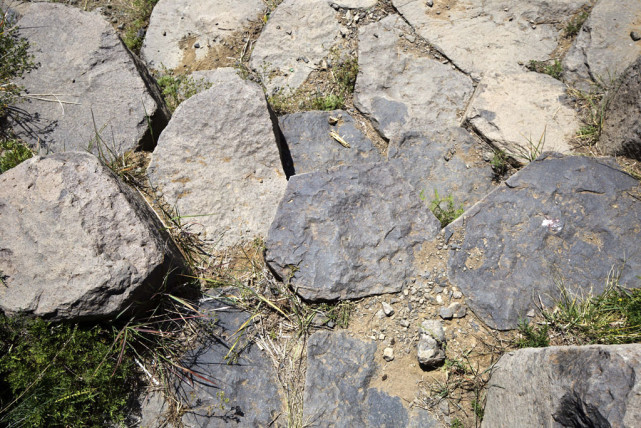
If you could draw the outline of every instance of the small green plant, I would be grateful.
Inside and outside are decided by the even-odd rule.
[[[464,212],[464,208],[462,206],[456,207],[452,195],[448,195],[447,197],[441,198],[437,190],[434,188],[434,198],[430,201],[429,208],[435,216],[440,222],[442,227],[445,227],[457,218]],[[419,195],[421,199],[425,201],[426,197],[423,190]]]
[[[554,59],[552,63],[544,61],[531,60],[527,66],[528,69],[535,72],[540,73],[546,74],[558,80],[562,79],[563,72],[563,68],[561,63],[558,59]]]
[[[33,152],[25,145],[15,139],[8,139],[4,140],[0,140],[0,174],[14,167],[33,156]]]
[[[144,37],[144,28],[148,25],[151,14],[155,5],[157,4],[158,0],[134,0],[131,4],[131,8],[130,13],[133,19],[132,20],[125,30],[123,41],[128,48],[133,52],[139,54],[141,49]]]
[[[165,68],[161,71],[161,76],[157,78],[157,82],[161,90],[166,103],[172,114],[178,106],[183,102],[194,95],[211,87],[211,84],[203,79],[194,79],[189,76],[175,74]]]
[[[506,152],[502,150],[496,150],[491,161],[491,166],[494,172],[497,177],[502,177],[508,172],[509,168],[508,158]]]
[[[324,96],[319,96],[316,98],[312,99],[311,105],[312,109],[329,111],[344,108],[344,99],[341,97],[333,94],[329,94]]]
[[[578,15],[571,19],[567,24],[564,30],[564,36],[567,38],[573,37],[577,35],[585,22],[589,16],[589,14],[587,11],[583,11]]]
[[[531,137],[525,137],[528,144],[524,147],[518,145],[514,147],[514,152],[515,157],[523,160],[527,162],[531,162],[535,160],[542,154],[545,144],[547,124],[544,129],[542,134],[537,142],[532,141]]]
[[[18,35],[18,28],[12,21],[8,13],[0,9],[0,118],[4,117],[7,113],[10,105],[19,97],[23,88],[15,82],[27,72],[37,67],[34,61],[34,57],[28,52],[29,44],[26,39]]]
[[[612,93],[617,92],[614,90],[608,92],[606,87],[614,87],[614,82],[609,85],[601,84],[596,85],[590,92],[571,88],[567,91],[576,101],[577,106],[582,114],[582,124],[576,136],[587,145],[593,145],[598,141],[601,135],[605,121],[606,115],[606,110],[611,100]]]
[[[111,331],[97,327],[88,328],[70,324],[55,324],[38,319],[9,318],[2,315],[0,319],[0,379],[0,425],[7,426],[104,426],[106,421],[119,422],[124,419],[126,402],[134,390],[135,380],[131,363],[110,346],[113,338]]]
[[[455,418],[450,425],[451,428],[464,428],[464,426],[460,419],[456,418]]]
[[[518,330],[521,336],[517,341],[516,344],[519,348],[538,347],[545,347],[549,346],[548,325],[544,324],[539,327],[533,327],[527,319],[521,319],[518,324]]]
[[[337,51],[334,55],[334,63],[338,64],[332,74],[339,86],[341,94],[353,93],[355,86],[357,76],[359,71],[357,58],[341,59]]]
[[[564,286],[560,285],[560,296],[555,310],[551,312],[544,312],[544,316],[553,329],[565,337],[567,342],[582,344],[617,344],[636,343],[641,341],[641,288],[630,289],[620,286],[616,275],[611,274],[605,289],[603,293],[595,296],[590,294],[584,297],[579,297],[569,292]]]

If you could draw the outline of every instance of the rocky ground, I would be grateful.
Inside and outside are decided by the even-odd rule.
[[[57,319],[105,319],[149,295],[162,275],[186,268],[206,289],[197,309],[217,324],[216,339],[189,345],[181,363],[197,376],[170,385],[173,399],[150,389],[133,419],[140,426],[489,426],[633,426],[641,408],[638,398],[639,345],[564,347],[515,351],[516,328],[525,320],[540,322],[542,310],[553,309],[563,289],[573,293],[602,293],[615,272],[620,286],[637,287],[641,264],[641,189],[638,182],[641,139],[641,4],[636,0],[489,0],[229,0],[92,1],[8,4],[39,65],[21,81],[26,93],[9,122],[14,133],[42,155],[0,176],[0,241],[0,264],[4,287],[0,289],[0,309],[8,314],[25,313]],[[33,254],[57,254],[55,269]],[[87,149],[120,174],[117,179],[93,155],[74,151]],[[141,191],[129,190],[123,178]]]

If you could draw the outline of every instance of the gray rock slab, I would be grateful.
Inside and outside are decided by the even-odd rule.
[[[430,58],[419,52],[412,52],[403,47],[406,42],[404,35],[411,35],[412,29],[397,15],[391,15],[379,21],[360,28],[359,33],[359,70],[354,93],[354,105],[370,119],[377,130],[388,140],[399,139],[403,132],[410,131],[424,132],[448,128],[459,124],[458,113],[463,111],[473,90],[471,79],[449,66]]]
[[[377,0],[329,0],[330,4],[341,8],[354,9],[369,8],[373,7],[377,4]]]
[[[225,247],[266,234],[286,186],[286,177],[283,171],[272,121],[264,95],[259,85],[242,79],[231,69],[217,69],[218,78],[213,79],[215,83],[211,88],[196,95],[181,104],[160,137],[147,172],[152,185],[159,187],[168,203],[176,207],[180,216],[196,215],[206,237],[220,247]]]
[[[630,33],[639,30],[641,21],[641,3],[636,0],[601,0],[595,5],[563,62],[565,80],[571,85],[587,91],[595,83],[609,85],[629,66],[641,56],[641,42],[632,40]]]
[[[441,198],[452,196],[455,206],[469,207],[481,199],[495,188],[494,173],[489,162],[483,160],[482,153],[490,147],[473,137],[468,131],[458,126],[441,131],[424,135],[419,133],[407,133],[397,140],[390,142],[388,148],[388,160],[401,171],[404,177],[425,199],[429,203],[435,195],[436,190]]]
[[[537,146],[541,140],[542,151],[556,151],[564,154],[572,150],[569,143],[581,126],[576,111],[571,106],[565,92],[565,84],[547,75],[533,72],[517,72],[508,74],[498,73],[487,73],[477,88],[477,92],[466,113],[466,120],[477,133],[521,163],[527,163],[527,158],[532,151],[532,146]]]
[[[286,94],[293,92],[306,80],[311,71],[317,68],[321,60],[329,54],[330,50],[340,37],[340,27],[336,13],[327,0],[306,0],[304,8],[295,0],[284,0],[271,15],[256,43],[250,59],[250,67],[259,73],[269,95],[274,94],[281,90]]]
[[[184,412],[181,423],[188,428],[197,428],[227,426],[264,427],[274,423],[279,427],[280,417],[284,411],[279,388],[278,378],[270,357],[256,346],[247,330],[236,333],[251,316],[222,299],[214,299],[201,304],[198,311],[215,324],[213,333],[200,338],[200,342],[194,350],[188,351],[182,362],[182,366],[194,372],[199,376],[189,376],[181,382],[174,382],[175,393],[181,401]],[[166,422],[166,408],[164,399],[156,397],[152,394],[142,399],[143,426],[156,427]]]
[[[447,227],[446,236],[451,234],[450,245],[458,249],[450,250],[448,266],[449,278],[465,295],[468,307],[491,327],[501,329],[516,328],[519,319],[543,303],[550,308],[558,296],[560,283],[571,293],[602,293],[612,271],[620,273],[620,285],[630,287],[640,286],[636,276],[641,269],[640,225],[641,217],[641,204],[638,181],[618,169],[614,161],[606,158],[573,157],[550,153],[539,158],[511,177],[506,182]]]
[[[641,418],[641,372],[641,344],[608,346],[603,345],[556,347],[523,349],[503,355],[494,368],[487,390],[487,399],[482,427],[503,428],[522,426],[629,427],[637,426]]]
[[[476,0],[434,1],[431,8],[425,1],[411,0],[392,0],[394,6],[418,33],[463,71],[478,80],[485,72],[515,70],[521,69],[519,63],[527,64],[531,60],[547,60],[557,46],[560,39],[560,31],[556,27],[556,23],[569,19],[580,7],[588,3],[588,0],[535,0],[526,2],[519,0],[496,0],[480,1]]]
[[[345,111],[338,110],[330,112],[317,111],[296,113],[279,117],[280,128],[293,163],[293,173],[299,174],[321,170],[325,170],[336,166],[381,161],[381,156],[370,140],[355,126],[353,118]],[[349,144],[349,148],[345,147],[330,136],[330,132],[335,132]],[[337,119],[335,124],[329,124]]]
[[[97,14],[84,12],[74,7],[49,3],[26,3],[18,6],[20,35],[28,40],[38,68],[24,75],[17,83],[23,86],[28,94],[16,107],[23,110],[25,114],[13,118],[13,130],[33,147],[40,147],[42,153],[92,149],[97,154],[96,132],[103,141],[103,151],[112,151],[118,155],[142,147],[148,149],[154,148],[154,136],[159,135],[170,116],[161,98],[159,90],[140,62],[129,53],[110,24]]]
[[[621,80],[612,94],[612,99],[605,112],[605,121],[598,144],[601,149],[608,155],[622,155],[641,160],[641,56],[640,58],[623,73]]]
[[[54,319],[94,319],[114,316],[132,304],[145,300],[163,284],[163,278],[171,269],[183,267],[182,258],[157,217],[140,196],[124,184],[91,154],[79,152],[69,152],[33,158],[0,175],[0,270],[3,280],[0,289],[0,309],[11,316],[20,313]],[[175,280],[170,275],[169,286]]]
[[[266,262],[280,277],[290,281],[295,290],[305,299],[316,300],[347,299],[400,291],[403,285],[414,273],[412,263],[414,251],[424,242],[434,237],[440,229],[440,224],[409,184],[404,181],[400,173],[387,163],[374,163],[339,167],[329,172],[315,172],[291,177],[266,241]]]
[[[220,48],[221,44],[235,32],[241,31],[250,25],[250,21],[255,21],[260,19],[265,10],[265,4],[260,0],[198,0],[185,3],[179,0],[160,0],[154,7],[145,36],[140,55],[151,69],[160,69],[164,66],[169,69],[175,69],[185,62],[186,56],[193,56],[192,61],[202,61],[210,52]],[[200,48],[193,48],[197,43]]]
[[[312,427],[397,427],[420,426],[427,427],[438,426],[437,422],[426,412],[421,410],[408,410],[404,407],[400,398],[374,388],[368,387],[377,369],[374,360],[377,345],[372,342],[365,342],[349,337],[346,333],[317,332],[309,338],[307,352],[307,374],[305,388],[303,418]]]

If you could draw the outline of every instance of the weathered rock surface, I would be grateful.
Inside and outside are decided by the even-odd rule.
[[[0,175],[0,272],[3,284],[0,288],[0,309],[10,315],[21,313],[54,319],[105,318],[121,312],[130,304],[143,301],[163,285],[163,277],[173,268],[180,268],[183,263],[178,251],[154,213],[138,195],[120,181],[90,153],[68,152],[41,158],[33,158]],[[170,276],[169,285],[175,280]]]
[[[589,2],[585,0],[535,0],[526,2],[518,0],[489,0],[481,2],[476,0],[434,1],[432,7],[428,6],[428,2],[415,0],[393,0],[392,3],[417,32],[462,70],[478,80],[485,72],[498,71],[512,71],[520,69],[519,63],[527,63],[531,60],[547,60],[557,46],[560,36],[555,24],[568,19],[582,6]]]
[[[413,274],[412,262],[414,249],[434,237],[440,228],[440,224],[409,184],[404,181],[400,173],[386,162],[339,167],[333,171],[310,173],[291,177],[266,241],[266,262],[282,278],[287,278],[302,297],[312,300],[346,299],[400,291],[407,278]]]
[[[597,294],[603,292],[612,268],[620,272],[620,285],[634,287],[639,285],[636,276],[641,269],[640,225],[641,219],[641,204],[639,182],[617,168],[614,160],[583,157],[567,157],[557,154],[546,154],[511,177],[501,186],[446,228],[446,235],[455,234],[450,238],[449,279],[465,294],[467,305],[490,326],[500,329],[515,328],[520,317],[524,317],[530,309],[536,309],[539,298],[548,306],[558,294],[558,284],[562,283],[570,292],[580,290]]]
[[[536,426],[593,427],[634,427],[641,419],[641,387],[640,375],[641,365],[641,345],[635,344],[611,346],[597,345],[524,349],[503,355],[495,367],[487,389],[487,401],[482,426],[491,428]]]
[[[180,215],[201,215],[197,222],[202,225],[207,238],[219,246],[225,247],[266,234],[286,187],[286,179],[282,167],[272,122],[263,93],[259,85],[243,80],[231,69],[218,69],[214,86],[182,103],[175,112],[171,121],[160,137],[147,172],[152,185],[160,187],[167,202],[176,207]]]
[[[632,31],[638,30],[641,22],[641,3],[637,0],[602,0],[597,2],[570,50],[563,61],[565,80],[571,85],[588,91],[593,83],[602,83],[608,85],[636,60],[641,56],[641,42],[633,40],[630,35]]]
[[[216,323],[214,335],[201,339],[201,343],[195,350],[189,351],[182,362],[183,366],[199,375],[176,385],[176,394],[183,400],[186,410],[181,420],[186,428],[214,427],[226,425],[235,426],[264,427],[274,423],[278,424],[279,416],[283,414],[283,405],[279,394],[278,383],[275,370],[268,355],[260,350],[244,333],[237,334],[238,329],[249,319],[250,315],[230,305],[225,300],[214,300],[202,304],[198,311]],[[152,395],[143,400],[141,427],[159,427],[167,420],[164,411],[163,401]],[[238,354],[231,352],[231,361],[227,357],[232,347]]]
[[[77,8],[51,3],[26,3],[18,6],[20,35],[28,39],[31,47],[29,51],[40,65],[17,83],[24,86],[29,95],[16,106],[27,114],[14,119],[13,130],[33,147],[39,146],[43,152],[60,152],[68,150],[86,150],[90,148],[97,154],[96,131],[100,134],[103,144],[118,155],[140,147],[151,149],[154,143],[152,135],[158,135],[169,119],[169,114],[152,79],[139,63],[128,52],[109,23],[97,14],[82,12]]]
[[[141,51],[141,55],[151,69],[160,69],[164,66],[169,69],[177,68],[186,61],[202,61],[210,54],[222,49],[222,43],[235,32],[241,31],[253,21],[260,19],[266,5],[260,0],[231,0],[213,1],[203,0],[191,1],[186,3],[178,0],[161,0],[154,7]]]
[[[543,138],[542,150],[565,153],[570,150],[569,140],[574,137],[580,126],[576,111],[566,102],[565,87],[562,83],[547,75],[533,72],[520,72],[510,74],[490,73],[483,78],[466,114],[466,119],[478,133],[500,149],[505,151],[521,163],[527,163],[526,158],[532,150],[532,145],[537,146]]]
[[[307,0],[304,8],[295,0],[284,0],[272,14],[255,45],[250,61],[250,66],[260,74],[269,95],[274,94],[281,90],[286,94],[295,91],[307,78],[311,71],[317,67],[322,59],[328,55],[331,49],[340,36],[340,28],[335,11],[327,0]]]
[[[446,339],[444,330],[441,322],[437,320],[426,320],[422,322],[419,334],[419,341],[417,347],[417,358],[422,368],[431,369],[440,365],[444,362],[446,357],[445,352]]]
[[[380,154],[370,141],[355,127],[353,118],[346,112],[339,110],[329,112],[314,111],[290,114],[279,118],[279,124],[293,163],[293,172],[297,174],[323,170],[339,165],[381,161]],[[349,144],[349,148],[345,147],[330,136],[330,132],[335,132]],[[338,120],[333,126],[329,123]]]
[[[451,195],[456,206],[469,207],[475,203],[494,189],[494,173],[490,164],[482,159],[483,148],[490,149],[487,145],[479,141],[463,128],[455,127],[438,132],[425,135],[414,133],[407,133],[397,140],[390,142],[388,149],[388,160],[401,171],[405,179],[415,188],[418,193],[422,192],[428,204],[434,197],[435,189],[441,198]]]
[[[403,35],[411,35],[411,28],[398,15],[390,15],[380,21],[360,28],[359,33],[359,73],[357,78],[354,96],[354,105],[369,118],[380,133],[388,140],[399,139],[404,131],[429,131],[451,127],[459,124],[458,113],[465,109],[466,104],[473,91],[472,82],[468,77],[446,65],[428,57],[424,53],[408,51],[404,46],[409,43]]]
[[[338,7],[343,8],[353,9],[368,8],[375,6],[378,0],[329,0],[330,4],[335,5]]]
[[[611,155],[624,155],[641,160],[641,57],[624,72],[620,83],[612,94],[613,98],[605,112],[605,123],[598,144],[605,153]]]
[[[367,343],[351,338],[344,333],[333,333],[324,331],[313,334],[308,341],[307,356],[308,360],[304,402],[304,420],[309,421],[310,426],[361,427],[406,427],[411,426],[434,427],[438,424],[426,411],[405,409],[400,398],[369,387],[376,370],[374,359],[376,345],[372,342]]]

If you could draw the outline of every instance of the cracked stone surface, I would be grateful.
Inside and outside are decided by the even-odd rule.
[[[466,119],[475,131],[498,148],[505,151],[521,163],[526,163],[534,148],[541,142],[539,152],[546,151],[569,152],[571,148],[569,142],[579,129],[580,123],[576,112],[571,106],[565,92],[565,84],[547,75],[533,72],[519,72],[510,74],[496,73],[487,74],[481,81],[466,115]]]
[[[501,428],[533,426],[576,426],[579,420],[583,426],[620,427],[636,426],[641,418],[641,383],[639,379],[641,364],[641,345],[602,345],[555,347],[523,349],[503,355],[494,368],[487,390],[487,399],[482,428]]]
[[[638,288],[639,282],[636,276],[641,269],[641,248],[638,244],[641,238],[641,202],[639,182],[618,169],[614,160],[583,157],[574,157],[551,153],[544,155],[511,177],[502,185],[446,228],[450,246],[448,268],[449,279],[465,294],[467,306],[487,324],[498,329],[516,328],[519,319],[540,305],[539,298],[548,307],[559,294],[558,284],[562,283],[570,292],[602,294],[611,272],[620,273],[619,285]]]
[[[476,79],[490,71],[513,71],[521,69],[519,62],[526,64],[531,60],[547,60],[558,44],[561,32],[556,27],[557,22],[567,20],[582,6],[590,2],[586,0],[533,0],[524,2],[520,0],[489,0],[485,1],[471,0],[435,1],[432,8],[424,0],[392,0],[393,4],[422,37],[449,59],[459,68]]]
[[[260,0],[198,0],[186,2],[179,0],[160,0],[154,7],[145,36],[141,52],[141,56],[150,68],[160,70],[163,66],[170,70],[178,68],[183,62],[186,57],[193,56],[193,60],[198,61],[203,60],[211,51],[215,53],[225,39],[235,32],[241,31],[248,26],[251,21],[260,19],[266,5]],[[200,48],[193,48],[197,44]]]
[[[398,15],[391,15],[378,22],[359,28],[359,70],[354,95],[354,105],[373,122],[374,127],[387,139],[392,141],[400,138],[404,132],[411,131],[422,132],[443,129],[458,125],[460,121],[458,115],[464,109],[473,89],[471,79],[447,65],[428,57],[422,52],[412,52],[404,47],[408,42],[404,36],[411,33],[411,28]]]
[[[309,338],[307,352],[307,372],[304,401],[304,420],[309,421],[312,427],[330,426],[341,427],[435,427],[439,424],[425,411],[421,409],[408,410],[404,407],[400,398],[369,387],[376,370],[374,359],[377,344],[352,338],[343,333],[324,332],[316,332]]]
[[[589,17],[584,24],[572,47],[563,61],[565,80],[571,85],[587,91],[595,83],[609,85],[629,66],[641,56],[641,41],[633,41],[629,33],[641,30],[641,3],[637,0],[601,0],[594,7]]]
[[[302,297],[311,300],[328,300],[356,298],[376,294],[398,292],[414,271],[412,264],[414,249],[435,236],[440,229],[440,224],[414,190],[389,163],[374,163],[339,167],[329,172],[317,172],[292,176],[266,240],[266,262],[282,278],[287,278]]]
[[[295,113],[279,117],[279,124],[287,147],[292,158],[294,173],[299,174],[321,170],[325,170],[336,166],[380,161],[381,157],[371,141],[359,130],[354,126],[354,120],[347,112],[339,110],[328,112],[315,111]],[[330,132],[335,132],[349,144],[349,148],[345,147],[330,136]],[[335,124],[329,124],[335,120]]]
[[[42,2],[17,5],[19,34],[30,42],[30,52],[39,66],[22,77],[18,82],[29,94],[14,106],[26,113],[16,118],[12,125],[14,132],[33,148],[39,148],[43,154],[54,152],[90,150],[97,155],[96,133],[100,134],[102,152],[112,151],[117,156],[139,148],[152,149],[154,145],[153,135],[159,135],[170,117],[155,83],[138,59],[129,53],[110,24],[97,14],[82,11],[70,6]]]
[[[399,140],[390,142],[388,150],[388,161],[398,168],[409,183],[413,185],[419,195],[422,193],[427,202],[433,199],[435,189],[441,198],[451,195],[456,206],[470,207],[494,189],[494,174],[490,164],[482,159],[481,150],[490,148],[475,138],[463,128],[456,127],[447,129],[441,132],[424,135],[416,133],[407,133]]]
[[[308,76],[319,64],[322,59],[328,55],[335,43],[340,37],[340,27],[336,13],[327,0],[306,0],[304,8],[297,0],[284,0],[271,15],[254,48],[250,61],[250,66],[260,74],[269,96],[282,90],[285,95],[294,91],[306,80]]]
[[[261,236],[265,236],[287,185],[281,161],[273,124],[263,92],[258,84],[242,80],[233,69],[218,69],[210,80],[215,83],[211,88],[194,96],[181,104],[160,137],[147,172],[151,184],[159,187],[168,203],[176,207],[181,216],[198,215],[198,232],[205,232],[205,237],[220,249]]]

